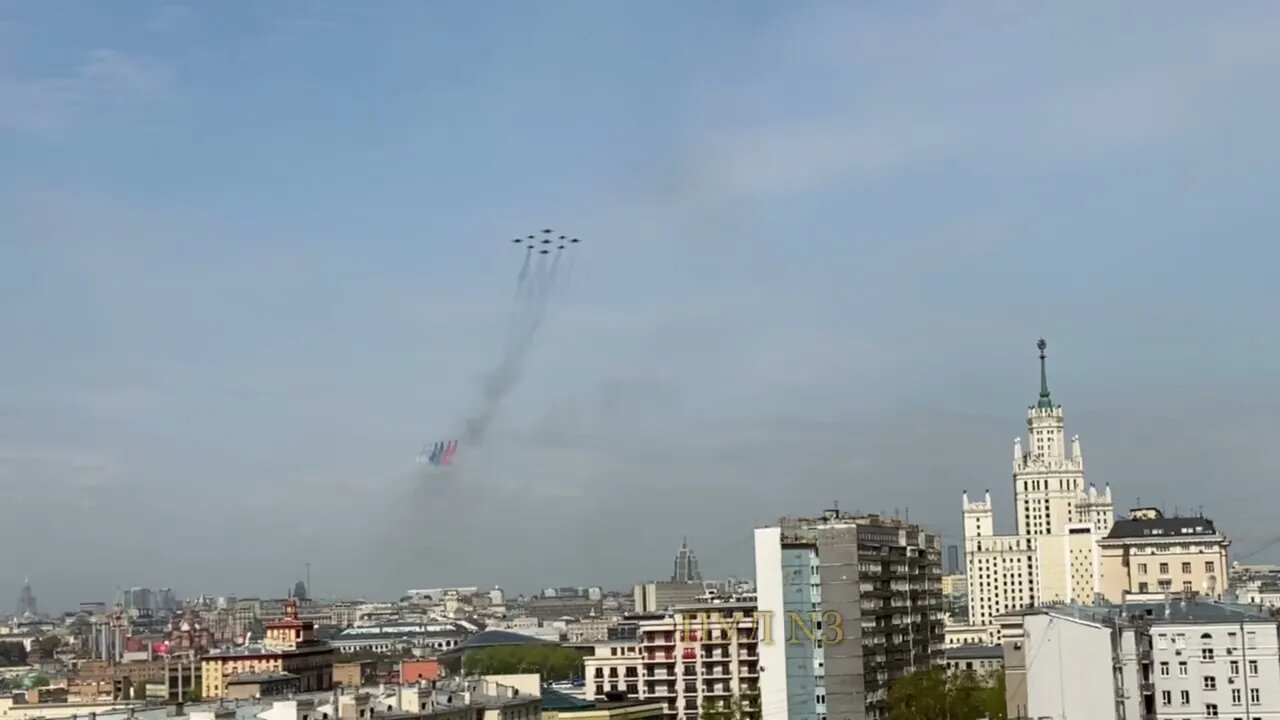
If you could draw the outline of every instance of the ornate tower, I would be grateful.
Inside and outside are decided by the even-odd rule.
[[[1083,458],[1080,453],[1078,437],[1072,439],[1072,454],[1067,454],[1064,415],[1061,406],[1054,403],[1051,397],[1047,379],[1046,356],[1047,342],[1041,338],[1038,343],[1040,370],[1040,389],[1038,401],[1027,410],[1027,448],[1023,449],[1021,438],[1014,440],[1013,476],[1018,535],[1045,535],[1061,533],[1067,524],[1085,521],[1084,513],[1077,507],[1084,494]]]

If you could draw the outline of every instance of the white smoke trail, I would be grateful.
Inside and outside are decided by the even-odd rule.
[[[479,408],[466,420],[463,438],[465,443],[473,446],[481,442],[506,397],[518,385],[526,356],[544,320],[549,300],[556,281],[561,252],[557,251],[555,257],[548,262],[547,256],[540,254],[527,281],[523,286],[522,298],[517,305],[515,323],[505,345],[502,361],[485,376]]]

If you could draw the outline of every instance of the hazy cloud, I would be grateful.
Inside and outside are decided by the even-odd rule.
[[[97,122],[101,117],[134,113],[170,92],[174,88],[175,72],[169,66],[116,50],[103,48],[90,51],[79,65],[65,74],[42,77],[31,77],[14,73],[0,74],[0,128],[21,133],[48,136],[57,135],[82,122]]]
[[[536,16],[460,44],[397,35],[396,17],[349,17],[336,7],[248,21],[254,38],[289,37],[260,70],[299,79],[261,87],[215,63],[194,68],[199,143],[114,130],[108,135],[146,160],[102,174],[74,172],[99,158],[82,145],[47,144],[60,165],[23,164],[0,177],[9,242],[0,241],[0,335],[19,340],[0,346],[0,485],[14,508],[74,507],[81,518],[58,539],[86,549],[35,578],[41,595],[68,601],[100,597],[118,583],[172,586],[183,592],[283,593],[310,560],[320,593],[392,597],[411,585],[502,583],[517,591],[571,582],[620,586],[666,575],[681,535],[688,535],[708,574],[749,573],[754,525],[827,506],[904,513],[958,541],[960,491],[992,489],[1000,520],[1010,519],[1010,443],[1038,389],[1034,339],[1049,337],[1051,388],[1083,442],[1090,479],[1130,501],[1205,508],[1244,548],[1267,539],[1280,409],[1261,400],[1280,390],[1268,359],[1280,343],[1270,321],[1276,257],[1264,230],[1279,221],[1267,195],[1278,145],[1266,121],[1278,108],[1275,6],[1243,4],[1209,13],[1073,5],[1030,11],[1020,3],[983,8],[778,8],[746,30],[682,6],[680,17],[716,27],[724,42],[711,49],[642,13],[603,27],[540,24]],[[425,472],[413,462],[422,444],[445,438],[476,403],[485,371],[500,360],[518,263],[506,236],[562,220],[586,241],[482,447],[461,447],[452,472]],[[176,59],[122,51],[67,50],[81,65],[47,77],[0,62],[0,125],[20,132],[64,129],[174,93]],[[212,30],[190,56],[262,61],[242,36]],[[10,545],[48,529],[36,511],[8,524]],[[628,50],[663,43],[644,63],[630,63]],[[613,55],[577,45],[585,38],[609,45]],[[314,39],[340,31],[345,46]],[[519,41],[542,36],[535,54]]]

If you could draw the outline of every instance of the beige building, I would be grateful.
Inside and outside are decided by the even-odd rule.
[[[604,700],[607,693],[623,692],[632,697],[640,697],[640,683],[642,668],[640,645],[636,640],[618,640],[580,644],[585,651],[584,661],[586,686],[584,696],[587,700]]]
[[[1101,491],[1085,484],[1083,456],[1078,435],[1066,440],[1063,408],[1053,402],[1049,393],[1045,363],[1045,341],[1037,343],[1040,350],[1041,387],[1038,402],[1027,409],[1027,448],[1020,437],[1014,440],[1012,469],[1016,534],[999,536],[995,530],[993,505],[989,491],[982,500],[970,501],[967,491],[962,497],[968,602],[968,627],[992,629],[998,640],[999,633],[994,619],[1002,614],[1045,603],[1092,603],[1100,589],[1099,540],[1111,532],[1114,516],[1110,487]]]
[[[1156,507],[1131,510],[1129,518],[1116,522],[1110,533],[1099,542],[1101,559],[1101,592],[1110,602],[1121,603],[1127,594],[1160,593],[1195,593],[1212,599],[1222,599],[1228,587],[1228,539],[1216,530],[1212,521],[1203,517],[1166,517]]]
[[[229,683],[242,673],[253,675],[287,673],[298,677],[300,692],[326,691],[332,688],[333,677],[334,649],[330,644],[316,639],[313,622],[298,620],[296,600],[286,601],[283,619],[265,624],[266,637],[262,644],[235,646],[210,653],[201,658],[201,676],[202,694],[205,699],[226,697]]]
[[[755,603],[722,602],[679,606],[666,613],[655,613],[638,619],[638,639],[594,644],[593,654],[584,658],[586,679],[585,698],[590,701],[604,701],[607,693],[619,692],[660,703],[666,720],[697,720],[704,709],[724,708],[737,697],[743,701],[742,720],[759,719],[760,708],[755,698],[759,691],[759,662]]]

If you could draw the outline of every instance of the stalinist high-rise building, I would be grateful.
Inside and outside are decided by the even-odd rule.
[[[970,627],[987,629],[990,641],[996,640],[995,616],[1043,603],[1072,602],[1091,605],[1100,589],[1100,575],[1098,541],[1107,535],[1115,521],[1110,486],[1101,491],[1085,482],[1083,456],[1078,435],[1066,440],[1063,409],[1050,396],[1046,368],[1046,341],[1039,340],[1040,390],[1038,401],[1027,409],[1027,437],[1014,439],[1012,469],[1016,534],[1000,535],[995,533],[992,500],[988,490],[980,500],[971,500],[967,491],[962,494]]]

